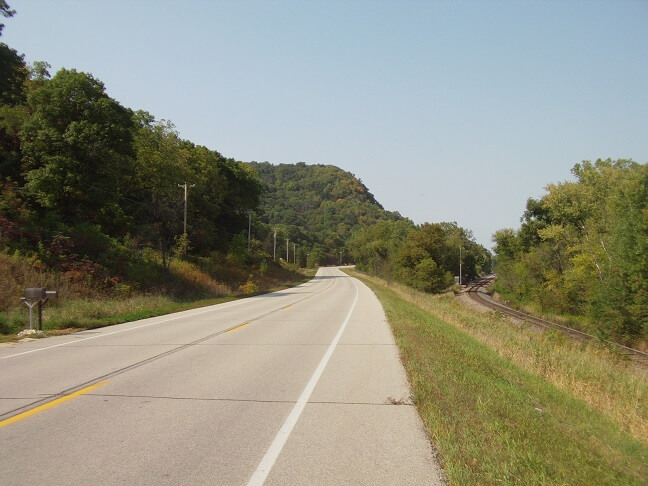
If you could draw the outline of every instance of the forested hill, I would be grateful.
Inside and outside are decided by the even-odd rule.
[[[313,250],[318,259],[337,260],[341,250],[353,231],[381,220],[396,220],[403,219],[401,215],[395,212],[385,211],[361,181],[352,174],[332,165],[308,165],[304,163],[273,165],[267,162],[260,163],[252,162],[246,164],[257,172],[265,190],[258,212],[259,219],[265,224],[278,230],[280,243],[285,247],[285,239],[288,238],[309,254]]]

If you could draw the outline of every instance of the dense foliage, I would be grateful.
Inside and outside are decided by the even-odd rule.
[[[345,262],[349,262],[349,255],[345,248],[346,243],[354,230],[384,220],[396,221],[402,219],[399,214],[385,211],[363,183],[352,174],[332,165],[283,164],[253,163],[246,164],[257,172],[265,189],[261,202],[259,213],[253,232],[263,243],[265,250],[274,253],[274,231],[277,231],[277,251],[280,256],[286,257],[286,239],[289,240],[289,260],[295,258],[299,263],[312,265]],[[293,243],[296,244],[296,255],[293,255]]]
[[[521,228],[516,231],[509,229],[500,230],[494,235],[498,264],[497,289],[508,298],[524,304],[535,304],[543,311],[584,317],[595,324],[601,336],[630,341],[648,332],[648,165],[626,160],[607,160],[578,163],[572,171],[577,181],[547,185],[547,194],[539,200],[529,199]]]
[[[263,259],[283,258],[300,266],[356,262],[362,267],[428,291],[438,291],[451,286],[459,265],[459,246],[464,249],[464,275],[468,278],[489,267],[488,252],[474,243],[469,233],[453,224],[426,224],[418,228],[398,214],[386,211],[356,176],[331,165],[240,163],[180,138],[171,123],[157,120],[149,113],[127,109],[108,95],[102,82],[89,74],[64,68],[51,77],[45,61],[26,66],[22,55],[0,43],[0,251],[24,257],[37,268],[52,269],[89,284],[111,287],[124,280],[138,288],[169,281],[158,270],[169,270],[172,258],[182,256],[207,266],[210,258],[244,267],[256,256],[259,268]],[[190,185],[186,235],[184,229],[184,184]],[[14,12],[2,1],[0,13],[9,18]]]
[[[452,286],[454,282],[454,275],[459,275],[459,264],[461,259],[463,280],[467,281],[482,273],[490,273],[490,252],[475,242],[470,232],[460,227],[455,223],[425,223],[416,227],[409,219],[398,221],[383,221],[357,231],[349,242],[348,247],[359,269],[389,279],[393,279],[420,290],[428,292],[440,292]]]
[[[27,67],[23,58],[5,44],[0,42],[0,250],[29,258],[34,265],[74,274],[95,284],[109,286],[124,278],[146,286],[143,261],[168,269],[172,255],[184,255],[189,249],[194,257],[216,253],[226,255],[247,226],[247,212],[257,208],[262,190],[259,180],[252,170],[240,163],[223,157],[217,152],[181,139],[170,123],[157,121],[149,113],[127,109],[108,95],[102,82],[89,74],[63,68],[51,78],[47,63],[39,62]],[[177,185],[191,183],[187,235],[183,235],[184,190]],[[0,6],[4,17],[14,15],[4,1]]]

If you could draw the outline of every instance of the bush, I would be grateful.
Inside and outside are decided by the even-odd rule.
[[[247,295],[257,293],[259,290],[259,286],[252,281],[253,275],[250,275],[246,283],[240,286],[239,289],[240,292]]]

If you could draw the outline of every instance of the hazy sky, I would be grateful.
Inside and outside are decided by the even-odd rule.
[[[599,158],[631,158],[644,164],[648,159],[648,1],[441,2],[315,1],[68,1],[8,0],[18,14],[7,21],[2,40],[23,54],[28,62],[43,60],[53,65],[52,74],[62,66],[89,72],[105,83],[108,93],[129,108],[147,110],[157,118],[172,120],[182,137],[243,161],[331,163],[359,176],[386,209],[395,210],[417,222],[455,221],[473,231],[478,241],[490,247],[492,233],[501,227],[517,227],[527,198],[542,196],[545,184],[568,179],[574,163]]]

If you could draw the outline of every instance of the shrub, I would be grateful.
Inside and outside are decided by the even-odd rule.
[[[246,283],[240,286],[239,291],[243,294],[247,294],[245,295],[257,293],[259,289],[258,285],[254,283],[252,279],[253,277],[254,276],[250,275]]]

